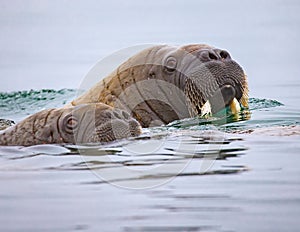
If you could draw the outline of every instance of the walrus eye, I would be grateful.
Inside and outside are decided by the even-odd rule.
[[[167,58],[165,62],[165,66],[164,64],[166,71],[170,72],[174,72],[176,69],[177,65],[177,61],[175,57],[170,56],[170,57]]]
[[[76,129],[78,125],[78,122],[77,117],[76,119],[73,115],[69,115],[64,118],[64,123],[63,123],[65,131],[69,133],[72,133],[74,129]]]

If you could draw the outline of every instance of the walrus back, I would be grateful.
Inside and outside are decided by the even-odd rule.
[[[138,120],[143,127],[155,126],[165,124],[178,119],[189,117],[184,95],[182,91],[173,84],[171,79],[167,79],[164,75],[151,74],[151,70],[161,68],[163,62],[162,60],[165,55],[174,50],[174,48],[166,45],[159,45],[144,50],[130,58],[122,64],[108,76],[99,82],[87,92],[71,102],[73,106],[82,104],[102,102],[112,107],[121,109],[126,111]],[[172,96],[169,96],[170,91],[174,93]]]
[[[46,144],[58,142],[54,140],[55,136],[53,136],[53,124],[57,119],[58,115],[58,111],[55,109],[48,109],[34,114],[26,118],[22,121],[15,125],[4,130],[0,135],[0,145],[7,145],[12,146],[17,145],[28,146],[36,144]]]

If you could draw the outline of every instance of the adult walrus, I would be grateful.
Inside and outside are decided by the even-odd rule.
[[[156,46],[143,50],[130,58],[109,75],[81,96],[71,102],[73,106],[85,103],[101,102],[109,105],[114,108],[119,108],[128,112],[141,123],[143,127],[155,126],[165,124],[175,120],[210,113],[215,113],[227,106],[235,113],[239,111],[241,106],[247,108],[248,106],[248,85],[246,76],[243,70],[238,63],[233,60],[228,52],[208,45],[200,44],[193,44],[180,47],[161,45]]]
[[[242,107],[248,108],[248,87],[246,75],[238,63],[233,60],[227,51],[201,44],[194,44],[180,47],[176,47],[164,45],[155,46],[144,50],[130,58],[109,75],[84,94],[63,108],[46,110],[42,111],[31,116],[0,134],[0,145],[28,145],[48,143],[75,143],[104,142],[141,134],[140,124],[144,127],[154,126],[168,123],[175,120],[200,115],[215,113],[229,105],[234,114]],[[130,117],[129,112],[135,119]]]
[[[83,104],[79,106],[66,108],[52,109],[43,110],[28,117],[19,123],[11,127],[0,133],[0,145],[21,145],[26,146],[40,144],[57,144],[61,143],[74,144],[101,142],[106,142],[141,134],[141,128],[138,122],[127,113],[119,109],[115,109],[102,103],[91,104]]]

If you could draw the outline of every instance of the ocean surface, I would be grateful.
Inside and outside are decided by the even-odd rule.
[[[193,231],[299,231],[300,225],[300,105],[300,70],[299,66],[300,42],[300,2],[291,0],[239,1],[235,0],[223,1],[212,0],[198,1],[158,1],[144,2],[135,0],[129,1],[20,1],[14,0],[0,2],[0,117],[18,122],[27,116],[43,109],[63,106],[78,95],[80,87],[85,86],[86,76],[98,61],[121,49],[140,44],[173,44],[206,43],[226,49],[244,68],[249,78],[251,119],[235,121],[203,120],[195,118],[176,121],[167,126],[145,129],[140,137],[122,140],[102,145],[87,146],[59,145],[42,145],[27,147],[0,147],[0,231],[145,231],[149,232],[168,231],[176,232]],[[104,70],[99,74],[99,78],[106,74]]]

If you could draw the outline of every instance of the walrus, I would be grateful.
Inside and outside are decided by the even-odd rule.
[[[203,44],[193,44],[179,47],[164,45],[153,46],[138,53],[130,58],[110,74],[85,93],[74,100],[69,105],[73,106],[90,103],[101,102],[109,105],[114,108],[119,108],[128,112],[144,127],[156,126],[170,123],[175,120],[201,115],[213,114],[228,106],[230,107],[233,114],[239,112],[241,108],[248,108],[248,86],[247,77],[242,68],[237,62],[233,60],[227,51]]]
[[[19,123],[7,129],[0,133],[0,145],[8,145],[12,146],[16,145],[27,146],[41,144],[72,144],[101,143],[139,135],[141,132],[140,124],[126,112],[119,109],[114,108],[102,103],[92,103],[90,104],[83,104],[75,107],[52,109],[47,109],[34,114],[28,117]]]
[[[148,127],[167,124],[175,120],[197,116],[203,116],[213,114],[229,106],[234,115],[244,108],[248,108],[248,86],[247,77],[242,68],[237,62],[233,60],[227,51],[203,44],[193,44],[179,47],[164,45],[154,46],[144,50],[131,57],[110,74],[85,93],[62,108],[45,110],[31,116],[0,134],[0,145],[28,145],[48,143],[74,143],[105,142],[126,137],[140,135],[141,127]]]

